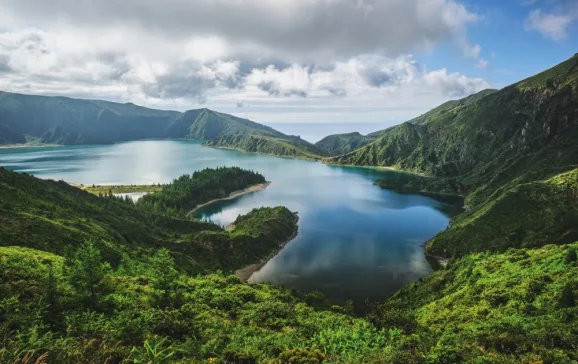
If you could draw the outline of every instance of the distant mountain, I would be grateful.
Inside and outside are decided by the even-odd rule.
[[[230,115],[217,112],[207,109],[189,110],[179,115],[171,121],[166,130],[164,136],[168,138],[182,138],[204,140],[210,140],[227,135],[263,135],[275,137],[287,137],[283,134],[270,127]]]
[[[0,92],[0,142],[4,144],[21,143],[32,140],[42,143],[59,144],[104,144],[139,139],[163,137],[167,124],[181,113],[173,111],[166,111],[144,108],[130,103],[122,104],[103,101],[75,99],[64,97],[53,97],[37,96]]]
[[[308,142],[303,140],[296,136],[292,136],[274,137],[262,135],[257,135],[238,134],[234,135],[226,135],[206,142],[205,145],[215,147],[236,149],[248,152],[300,158],[305,159],[310,159],[319,160],[328,155],[325,151]]]
[[[49,97],[0,92],[0,144],[23,144],[28,142],[69,145],[78,144],[105,144],[142,139],[159,138],[210,140],[217,139],[214,143],[206,143],[210,145],[232,148],[253,152],[310,158],[317,158],[327,155],[324,151],[297,137],[286,135],[270,127],[244,119],[206,109],[190,110],[183,113],[178,112],[151,109],[128,103],[124,104],[97,100],[87,100],[64,97]],[[259,143],[249,141],[258,139]]]
[[[330,155],[337,156],[349,153],[374,141],[379,137],[379,132],[370,134],[365,136],[357,132],[351,133],[330,135],[315,143],[315,146],[325,151]]]
[[[316,146],[325,151],[332,156],[339,156],[350,153],[375,141],[384,134],[394,128],[388,128],[383,130],[377,131],[364,136],[357,132],[341,134],[330,135],[315,143]],[[449,101],[433,109],[427,113],[408,121],[408,123],[417,124],[422,124],[427,120],[451,110],[474,103],[480,99],[497,91],[498,90],[489,89],[459,100],[455,100]]]
[[[439,191],[466,195],[467,211],[454,219],[449,229],[435,237],[428,245],[428,252],[442,256],[458,256],[474,251],[503,250],[509,247],[536,246],[549,242],[568,243],[578,238],[578,227],[572,227],[578,219],[576,204],[577,174],[563,174],[578,167],[578,57],[576,56],[549,70],[498,91],[487,90],[458,101],[451,101],[417,118],[387,130],[375,141],[348,154],[328,159],[332,163],[372,166],[387,166],[426,174],[412,179],[384,180],[378,182],[380,186],[427,191]],[[533,228],[541,225],[528,226],[525,216],[531,206],[538,215],[548,220],[549,227],[540,233]],[[481,229],[489,221],[499,224],[488,230]],[[546,204],[548,199],[558,201],[554,204]],[[566,191],[560,195],[558,189]],[[521,209],[518,215],[515,207]]]

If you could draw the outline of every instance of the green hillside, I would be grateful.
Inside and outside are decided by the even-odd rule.
[[[14,173],[0,168],[0,246],[24,246],[64,256],[88,239],[95,239],[105,259],[115,267],[121,265],[124,259],[147,260],[150,252],[161,247],[169,248],[176,254],[175,258],[185,271],[192,273],[217,268],[230,271],[258,261],[272,252],[295,231],[295,216],[285,208],[264,208],[265,215],[256,210],[250,212],[247,218],[239,220],[233,232],[228,232],[213,224],[189,220],[182,217],[174,218],[151,209],[146,204],[141,208],[128,199],[109,197],[102,198],[71,186],[64,182],[45,181],[23,174]],[[211,191],[219,185],[204,186],[200,184],[201,188],[196,188],[193,193],[198,194],[201,203],[212,199]],[[212,175],[219,173],[214,170],[204,170],[201,177],[209,180]],[[257,233],[255,227],[239,222],[248,221],[261,227],[261,233]],[[165,189],[174,190],[171,183],[155,194],[162,194]],[[270,216],[266,219],[250,219],[252,216]]]
[[[320,159],[327,155],[325,151],[308,142],[303,140],[298,137],[289,136],[281,137],[275,137],[256,135],[228,135],[206,142],[205,145],[213,147],[228,148],[235,149],[247,152],[308,159]]]
[[[0,233],[0,361],[4,363],[112,362],[201,363],[448,363],[461,362],[506,363],[534,362],[567,363],[576,362],[578,266],[576,255],[578,244],[548,245],[538,249],[512,249],[500,254],[479,253],[454,260],[450,266],[407,286],[383,303],[371,305],[368,317],[355,317],[350,305],[334,306],[316,292],[303,294],[268,284],[242,284],[237,277],[219,272],[253,262],[274,250],[295,230],[295,217],[283,207],[258,209],[237,219],[234,231],[226,232],[214,225],[144,213],[128,201],[112,198],[100,198],[60,182],[46,181],[0,169]],[[566,175],[547,182],[567,188]]]
[[[244,119],[206,109],[201,109],[197,110],[190,110],[176,117],[168,126],[165,133],[165,137],[172,138],[182,138],[202,140],[210,140],[227,135],[247,135],[251,134],[272,136],[277,137],[283,137],[283,134],[269,127]]]
[[[194,172],[192,175],[184,175],[176,179],[171,183],[165,186],[159,191],[153,194],[147,194],[137,201],[137,206],[142,209],[146,209],[172,215],[181,216],[187,213],[198,205],[209,201],[226,197],[233,192],[245,189],[254,185],[261,184],[266,182],[265,177],[258,173],[241,169],[237,167],[206,169]]]
[[[110,143],[130,140],[161,137],[169,121],[176,117],[180,113],[172,111],[155,110],[137,106],[133,104],[123,104],[101,101],[75,99],[64,97],[53,97],[37,96],[0,92],[0,140],[5,144],[12,144],[21,143],[31,139],[42,143],[59,144],[89,144]]]
[[[538,249],[512,249],[500,254],[473,254],[455,261],[447,269],[439,270],[415,283],[406,286],[374,311],[370,319],[379,327],[402,327],[405,335],[400,339],[413,355],[399,362],[411,362],[409,358],[421,358],[414,362],[441,363],[573,363],[578,360],[578,308],[575,303],[578,296],[578,265],[576,261],[577,243],[562,246],[548,245]]]
[[[364,136],[357,132],[352,133],[330,135],[315,143],[315,146],[325,151],[330,155],[335,156],[341,155],[349,153],[374,141],[379,137],[376,133]]]
[[[64,97],[53,97],[37,96],[0,92],[0,145],[23,144],[59,144],[63,145],[86,144],[106,144],[127,141],[155,138],[213,140],[215,146],[234,148],[249,152],[261,152],[275,155],[312,158],[317,158],[327,155],[324,151],[297,137],[283,134],[270,127],[230,115],[206,109],[191,110],[183,112],[156,110],[138,106],[131,103],[122,104],[107,101],[75,99]],[[272,139],[260,139],[259,146],[249,140],[260,137],[267,137]],[[241,142],[239,137],[253,136]],[[263,146],[270,142],[274,143],[270,146]]]
[[[427,247],[432,254],[447,256],[461,255],[471,251],[502,250],[510,246],[525,246],[524,241],[533,241],[534,247],[549,242],[567,243],[577,239],[572,230],[566,229],[568,219],[574,218],[575,209],[566,207],[575,203],[570,194],[565,197],[557,194],[556,188],[546,188],[551,182],[550,178],[578,167],[578,101],[578,58],[576,56],[549,70],[499,91],[487,90],[462,100],[449,102],[413,120],[390,129],[374,142],[349,154],[329,159],[333,163],[395,167],[402,170],[419,172],[424,174],[413,179],[383,180],[376,183],[385,188],[402,187],[423,191],[466,194],[467,211],[454,219],[450,228],[433,239]],[[503,211],[509,203],[497,204],[504,199],[511,200],[515,194],[517,201],[532,198],[532,202],[526,201],[524,206],[531,207],[530,213],[552,217],[547,223],[553,225],[538,239],[530,233],[524,236],[527,225],[526,212],[515,214],[513,210]],[[494,235],[461,235],[465,231],[479,231],[483,220]],[[550,204],[545,196],[555,196],[562,203]],[[576,176],[572,173],[558,177],[570,180]],[[536,197],[535,188],[544,194]],[[561,234],[555,237],[549,233]]]

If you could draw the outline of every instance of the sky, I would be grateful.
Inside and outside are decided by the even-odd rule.
[[[553,66],[578,52],[578,0],[164,0],[0,0],[0,90],[27,94],[56,95],[133,103],[154,108],[184,110],[205,107],[275,126],[294,124],[327,126],[327,134],[333,130],[346,131],[345,124],[354,130],[357,124],[365,130],[380,129],[408,120],[448,100],[461,98],[487,88],[500,88]]]

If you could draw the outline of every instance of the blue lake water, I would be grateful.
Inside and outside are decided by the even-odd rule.
[[[78,184],[137,184],[166,183],[183,174],[207,167],[236,166],[257,171],[273,183],[266,189],[232,200],[211,204],[201,211],[201,215],[221,225],[228,225],[240,214],[244,214],[256,207],[284,205],[299,215],[299,232],[296,238],[288,244],[260,270],[251,277],[251,281],[276,283],[302,291],[319,290],[336,301],[351,299],[358,303],[366,299],[382,300],[404,285],[430,273],[431,269],[424,256],[422,244],[447,226],[451,217],[460,211],[458,207],[425,196],[403,194],[381,189],[373,185],[374,181],[393,172],[361,168],[330,166],[314,162],[202,147],[201,142],[188,141],[151,140],[101,146],[74,146],[0,149],[0,165],[10,169],[31,174],[41,178],[61,180]]]

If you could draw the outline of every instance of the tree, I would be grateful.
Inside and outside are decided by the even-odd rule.
[[[174,290],[176,281],[178,277],[178,273],[175,268],[175,264],[170,252],[165,248],[158,250],[152,259],[152,264],[154,273],[153,277],[153,287],[163,292],[163,302],[166,307],[170,301],[170,293]]]
[[[56,304],[57,300],[57,294],[56,281],[54,276],[53,265],[51,261],[48,265],[48,274],[46,284],[46,300],[52,310],[54,309],[54,305]]]
[[[565,259],[565,263],[567,264],[571,264],[576,262],[577,260],[577,255],[576,251],[572,246],[568,251],[566,256]]]
[[[109,268],[108,264],[102,262],[100,252],[93,241],[85,241],[76,251],[72,259],[69,277],[71,284],[79,294],[89,296],[91,305],[94,307],[97,301],[98,295],[102,285],[102,282]]]
[[[559,302],[559,306],[562,307],[567,307],[567,308],[576,306],[575,305],[575,301],[572,287],[570,283],[567,283],[564,288],[560,297]]]

